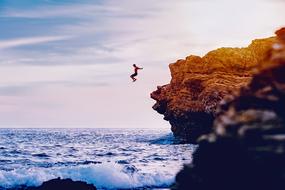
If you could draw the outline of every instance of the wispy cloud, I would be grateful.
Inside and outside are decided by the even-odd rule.
[[[149,98],[149,92],[154,89],[155,85],[167,83],[169,79],[168,63],[173,62],[190,54],[202,55],[209,50],[222,46],[245,46],[254,38],[266,37],[272,35],[274,30],[284,23],[284,0],[242,0],[238,1],[216,0],[160,0],[103,0],[41,1],[27,0],[23,1],[17,0],[12,4],[7,0],[5,6],[0,7],[0,38],[0,95],[0,103],[12,103],[12,107],[0,107],[0,122],[15,123],[31,123],[84,122],[88,121],[104,123],[112,116],[112,121],[116,124],[120,122],[124,124],[140,121],[144,124],[148,121],[164,121],[149,109],[153,102]],[[133,62],[145,68],[139,75],[138,83],[133,84],[129,81]],[[113,107],[125,108],[119,112],[115,109],[109,109]],[[130,119],[129,115],[133,113],[135,109],[137,114]]]
[[[139,16],[144,17],[150,14],[156,13],[160,9],[162,4],[154,0],[147,0],[143,1],[139,0],[131,0],[133,1],[125,0],[119,0],[121,1],[113,0],[105,0],[100,3],[95,0],[88,0],[86,1],[75,1],[72,3],[61,3],[60,1],[57,3],[47,3],[40,6],[32,7],[34,6],[28,6],[24,9],[21,7],[4,7],[0,13],[0,17],[23,18],[33,18],[31,19],[40,18],[75,18],[84,19],[88,18],[92,19],[96,16],[119,17],[125,16],[126,17],[132,16],[135,17]],[[172,0],[164,0],[163,4],[169,4]],[[188,1],[186,0],[179,0],[182,1]]]
[[[39,37],[21,38],[8,40],[4,40],[0,41],[0,49],[5,49],[17,47],[31,45],[41,44],[46,43],[57,41],[66,40],[71,38],[71,36],[41,36],[43,37]]]
[[[34,82],[18,84],[6,85],[0,85],[0,97],[3,96],[22,96],[35,93],[35,91],[42,89],[46,89],[47,87],[60,88],[78,88],[101,87],[105,87],[109,85],[110,84],[106,82],[94,81],[57,81],[53,82],[47,81],[43,81],[39,82]]]
[[[4,17],[21,18],[52,18],[56,17],[77,18],[81,18],[87,16],[91,16],[95,14],[105,14],[109,12],[115,12],[119,10],[119,8],[113,7],[109,7],[98,5],[86,4],[88,5],[79,5],[57,6],[50,6],[40,7],[33,9],[24,10],[14,9],[7,9],[0,14],[0,16]]]

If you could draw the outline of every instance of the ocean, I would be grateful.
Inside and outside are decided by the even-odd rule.
[[[175,180],[176,173],[181,169],[183,165],[191,162],[192,154],[196,147],[189,144],[177,144],[169,129],[0,129],[0,186],[2,189],[11,188],[15,188],[23,185],[28,186],[39,186],[42,182],[59,177],[82,181],[93,184],[99,189],[131,189],[142,188],[157,189],[168,188]]]

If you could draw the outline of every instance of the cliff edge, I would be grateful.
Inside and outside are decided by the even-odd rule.
[[[247,86],[242,88],[235,96],[228,97],[218,106],[216,119],[215,119],[212,132],[199,138],[199,146],[194,154],[192,163],[186,166],[180,171],[176,177],[176,183],[173,189],[180,190],[188,189],[197,190],[219,189],[222,190],[250,190],[254,189],[265,190],[273,189],[278,190],[284,189],[285,183],[285,91],[285,28],[277,30],[277,42],[273,44],[266,59],[260,63],[257,74],[254,75],[251,81]]]
[[[157,101],[153,108],[157,112],[164,115],[164,119],[170,122],[172,131],[175,136],[181,137],[189,142],[195,143],[198,137],[202,134],[210,132],[212,127],[213,122],[216,116],[216,107],[225,96],[236,93],[242,87],[247,85],[251,80],[253,75],[257,70],[259,64],[269,56],[268,51],[276,40],[273,36],[272,38],[254,40],[251,45],[245,48],[221,48],[210,52],[203,57],[190,55],[184,60],[179,60],[175,63],[169,65],[172,78],[169,85],[159,86],[156,91],[151,93],[151,98]]]

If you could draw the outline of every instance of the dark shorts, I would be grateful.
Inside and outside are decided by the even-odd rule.
[[[137,74],[137,73],[132,74],[130,77],[132,78],[138,75]]]

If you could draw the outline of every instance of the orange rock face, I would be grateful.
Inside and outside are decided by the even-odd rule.
[[[151,97],[158,102],[152,108],[165,116],[164,119],[170,122],[174,135],[184,138],[193,142],[202,134],[211,130],[212,123],[215,117],[216,109],[219,102],[226,96],[235,93],[242,87],[247,85],[252,78],[253,74],[259,69],[259,64],[269,56],[272,45],[277,41],[274,37],[266,39],[254,40],[251,45],[245,48],[221,48],[210,52],[203,57],[195,56],[190,56],[183,60],[179,60],[175,63],[169,65],[172,78],[170,83],[159,88],[155,91],[151,93]]]
[[[225,98],[223,102],[217,107],[217,115],[211,133],[204,135],[199,138],[199,146],[193,156],[193,162],[185,167],[177,174],[175,183],[173,190],[183,190],[187,189],[196,190],[207,190],[211,189],[228,190],[250,190],[254,189],[263,190],[283,190],[285,182],[285,80],[285,28],[276,32],[277,36],[272,48],[268,53],[266,59],[261,61],[257,66],[258,73],[254,74],[248,85],[240,89],[238,93],[234,96]]]

